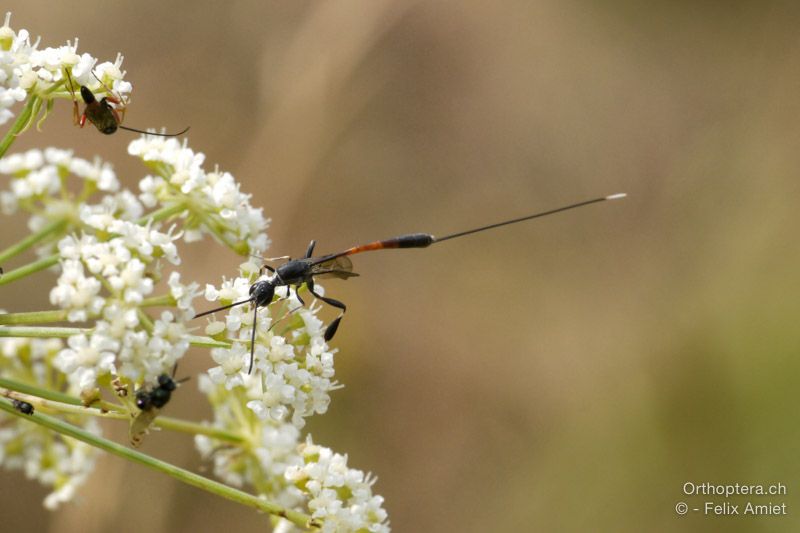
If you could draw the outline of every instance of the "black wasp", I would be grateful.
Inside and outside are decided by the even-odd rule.
[[[248,374],[252,372],[254,361],[254,350],[257,314],[258,308],[272,303],[276,287],[287,286],[287,297],[294,286],[297,299],[304,304],[297,290],[305,283],[309,291],[314,297],[340,310],[340,314],[327,326],[324,336],[326,341],[332,340],[346,311],[346,305],[338,300],[321,295],[315,291],[314,277],[335,277],[343,279],[359,275],[352,272],[352,263],[347,256],[369,251],[398,248],[424,248],[433,244],[479,232],[536,218],[600,202],[624,198],[626,194],[622,193],[593,199],[530,215],[451,234],[441,237],[436,237],[427,233],[413,233],[355,246],[339,252],[316,257],[312,257],[316,241],[311,241],[303,258],[295,259],[284,257],[275,259],[287,259],[286,263],[274,268],[268,265],[263,267],[274,275],[271,278],[254,282],[249,291],[250,298],[198,314],[194,318],[248,303],[254,303],[254,315],[251,339],[251,350]]]
[[[102,133],[109,135],[115,133],[118,128],[133,132],[166,137],[172,137],[181,135],[187,132],[190,128],[188,127],[181,131],[173,134],[149,132],[134,128],[123,126],[122,122],[125,114],[126,102],[121,95],[116,95],[92,72],[94,76],[104,88],[108,95],[98,100],[90,89],[84,85],[80,85],[80,93],[85,105],[84,113],[79,113],[78,103],[72,78],[69,72],[65,70],[69,89],[73,98],[73,119],[75,124],[83,128],[87,119]],[[121,114],[111,104],[119,107]]]
[[[139,389],[135,395],[135,402],[140,411],[134,418],[131,423],[129,434],[131,444],[136,448],[140,445],[150,426],[160,411],[171,399],[171,395],[176,389],[178,384],[189,378],[186,378],[176,382],[173,378],[174,374],[173,369],[173,376],[166,374],[159,375],[157,379],[157,385],[151,388],[147,388]]]

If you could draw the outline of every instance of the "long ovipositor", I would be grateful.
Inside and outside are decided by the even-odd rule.
[[[263,268],[275,275],[269,279],[256,281],[250,288],[248,299],[213,309],[196,315],[195,318],[248,303],[253,303],[253,327],[251,335],[251,353],[248,373],[252,372],[254,361],[255,334],[258,308],[268,305],[273,301],[276,287],[287,286],[287,297],[293,286],[298,300],[302,303],[298,290],[304,283],[314,297],[340,310],[340,314],[326,328],[324,337],[327,342],[333,338],[346,311],[345,304],[337,300],[320,294],[315,291],[314,278],[326,276],[344,279],[358,275],[352,272],[352,263],[347,256],[369,251],[402,248],[425,248],[437,243],[503,226],[525,221],[600,202],[624,198],[626,194],[620,193],[572,204],[554,209],[438,237],[427,233],[412,233],[355,246],[339,252],[316,257],[312,257],[316,242],[311,241],[303,258],[297,259],[285,258],[287,262],[275,268],[265,264]]]

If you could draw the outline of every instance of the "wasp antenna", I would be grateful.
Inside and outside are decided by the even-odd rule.
[[[189,131],[190,127],[187,127],[183,130],[179,132],[175,133],[161,133],[151,132],[129,127],[121,125],[118,125],[118,128],[133,132],[139,133],[147,135],[151,135],[165,137],[174,137],[182,135],[188,131]]]
[[[103,87],[107,89],[107,88],[104,83],[97,75],[93,67],[91,70],[90,69],[92,75]]]
[[[197,318],[208,315],[212,313],[220,311],[251,302],[255,299],[251,298],[246,300],[238,302],[206,311],[195,315],[194,318]]]
[[[258,309],[258,305],[254,305],[254,309],[253,324],[251,336],[251,350],[248,374],[249,376],[252,372],[254,363],[254,354],[255,340],[257,325]]]
[[[619,193],[611,195],[605,197],[605,200],[612,200],[621,199],[627,197],[627,193]]]

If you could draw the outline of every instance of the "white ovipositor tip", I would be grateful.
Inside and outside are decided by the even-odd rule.
[[[628,195],[625,193],[620,193],[611,195],[605,197],[606,200],[614,200],[624,198]]]

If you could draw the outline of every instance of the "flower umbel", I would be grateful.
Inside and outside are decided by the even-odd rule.
[[[64,148],[35,149],[3,157],[14,140],[38,118],[41,124],[57,99],[72,100],[81,84],[97,95],[114,97],[124,106],[131,91],[119,53],[114,62],[102,62],[78,50],[78,40],[46,49],[25,30],[14,30],[8,13],[0,30],[0,126],[15,117],[13,106],[25,102],[0,144],[0,214],[27,216],[28,234],[0,251],[0,287],[38,273],[52,308],[34,312],[0,311],[0,465],[26,473],[54,490],[44,501],[48,509],[72,499],[92,470],[98,448],[140,463],[216,494],[272,514],[278,528],[315,528],[330,532],[386,532],[389,528],[382,498],[372,493],[374,478],[347,466],[347,457],[315,444],[303,430],[309,417],[327,412],[335,382],[334,349],[327,344],[316,303],[305,307],[297,293],[278,286],[274,301],[255,310],[251,304],[236,306],[206,323],[203,337],[198,334],[202,324],[192,323],[196,298],[203,292],[207,300],[226,304],[248,299],[250,287],[259,275],[259,266],[247,260],[238,276],[204,288],[180,272],[185,245],[210,235],[215,243],[245,257],[265,250],[270,242],[265,231],[269,222],[228,171],[204,169],[205,155],[190,148],[187,141],[147,134],[129,143],[128,153],[141,159],[148,169],[135,192],[124,187],[110,163],[99,157],[85,159]],[[129,422],[131,444],[139,445],[151,424],[194,435],[199,452],[214,463],[214,473],[229,485],[211,481],[101,437],[97,416]],[[209,370],[196,378],[214,410],[213,423],[202,423],[161,417],[172,394],[185,394],[170,377],[192,344],[210,348]],[[247,373],[252,345],[255,371]],[[230,487],[250,487],[258,497]],[[30,263],[19,260],[28,252]],[[147,442],[158,445],[156,435]]]
[[[27,100],[32,104],[31,112],[20,126],[17,134],[29,128],[43,110],[39,125],[46,118],[52,108],[55,99],[69,99],[77,102],[80,87],[85,86],[98,97],[105,96],[127,103],[132,89],[131,84],[124,80],[125,72],[120,69],[124,58],[119,53],[113,62],[108,61],[102,62],[87,53],[78,54],[78,39],[60,46],[40,48],[40,38],[31,44],[29,32],[24,29],[16,31],[10,27],[11,13],[7,13],[4,24],[0,29],[0,126],[15,116],[10,109],[15,103]],[[4,153],[2,148],[0,156]]]
[[[227,312],[225,323],[212,321],[206,329],[206,333],[219,336],[223,331],[232,343],[231,348],[214,348],[210,354],[218,365],[207,372],[214,383],[224,384],[227,389],[242,388],[247,400],[246,404],[259,418],[290,422],[301,429],[307,416],[326,413],[330,399],[329,392],[340,387],[334,380],[334,351],[329,348],[323,336],[322,322],[316,317],[317,307],[305,308],[295,295],[281,286],[279,294],[283,304],[274,306],[280,314],[274,319],[271,308],[259,308],[258,321],[253,325],[253,303],[235,307]],[[209,285],[206,288],[206,299],[226,304],[247,299],[252,280],[253,264],[244,263],[241,277],[224,281],[219,289]],[[248,376],[250,353],[249,344],[253,328],[255,328],[254,373]]]
[[[38,480],[42,484],[53,488],[53,492],[45,498],[44,505],[49,509],[54,509],[74,496],[77,488],[84,482],[93,469],[97,450],[83,443],[69,439],[29,424],[5,424],[0,416],[0,461],[6,468],[24,470],[27,477]],[[18,379],[35,383],[42,387],[58,389],[63,376],[54,366],[53,362],[63,345],[61,339],[3,339],[0,343],[0,374],[6,379]],[[92,417],[71,415],[70,420],[94,433],[100,434],[99,424]]]
[[[321,531],[330,532],[357,531],[388,532],[387,513],[382,507],[383,497],[372,494],[371,486],[375,483],[375,479],[359,470],[351,469],[347,467],[347,456],[335,453],[328,448],[313,444],[310,435],[304,444],[300,445],[299,452],[303,461],[301,465],[289,466],[284,476],[310,498],[308,505],[313,517],[321,519],[324,525]]]
[[[221,242],[242,255],[267,249],[270,243],[265,231],[270,221],[263,217],[263,210],[249,205],[250,195],[241,193],[238,185],[231,174],[217,169],[208,173],[203,167],[205,155],[189,149],[185,140],[181,143],[177,139],[151,136],[144,136],[130,143],[128,150],[130,154],[141,158],[154,174],[146,176],[139,184],[141,201],[146,207],[182,205],[187,209],[187,216],[183,229],[186,242],[199,241],[205,233],[211,233]]]
[[[207,377],[201,375],[200,388],[209,398],[215,412],[214,428],[238,428],[246,438],[247,445],[240,448],[229,448],[212,438],[196,436],[196,446],[203,456],[213,459],[215,475],[235,486],[252,485],[258,492],[288,507],[304,506],[314,518],[320,519],[321,530],[327,532],[343,532],[364,531],[384,533],[389,531],[388,516],[382,506],[383,497],[371,493],[375,478],[347,466],[347,457],[322,446],[314,445],[310,435],[302,442],[300,432],[295,425],[268,418],[261,418],[241,408],[241,403],[247,395],[243,388],[226,389],[224,385],[216,385]]]

